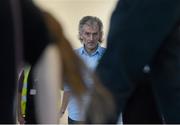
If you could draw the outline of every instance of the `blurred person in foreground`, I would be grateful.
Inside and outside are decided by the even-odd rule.
[[[138,89],[140,81],[146,77],[147,75],[150,79],[149,87],[152,88],[152,92],[154,96],[159,115],[159,116],[163,121],[165,123],[180,123],[180,76],[179,78],[180,70],[180,5],[180,1],[178,0],[171,1],[167,0],[119,0],[115,10],[112,15],[111,19],[110,28],[108,39],[107,49],[102,58],[97,68],[97,72],[104,84],[111,92],[115,98],[116,108],[117,109],[110,118],[102,123],[117,123],[120,113],[125,111],[125,107],[126,107],[129,99],[133,96],[133,92]],[[151,117],[147,111],[146,117]],[[142,83],[146,85],[146,82]],[[141,109],[138,110],[141,112]],[[136,114],[133,115],[136,117]]]
[[[57,101],[56,98],[58,92],[54,92],[55,88],[59,87],[60,82],[58,78],[66,78],[76,96],[80,98],[81,95],[85,92],[90,92],[93,90],[86,90],[87,88],[81,76],[80,72],[82,68],[84,69],[83,64],[74,53],[66,38],[63,35],[61,27],[57,21],[49,14],[41,10],[35,6],[32,0],[0,0],[0,14],[2,18],[0,24],[2,28],[0,37],[2,42],[1,52],[1,57],[5,60],[1,62],[2,70],[1,68],[2,84],[2,90],[0,95],[0,99],[4,101],[0,104],[1,109],[0,118],[0,123],[16,123],[14,100],[15,100],[16,85],[17,77],[18,79],[17,73],[22,63],[29,63],[34,68],[34,75],[38,76],[39,83],[36,85],[37,89],[37,99],[35,103],[35,111],[37,115],[37,123],[58,123],[58,114],[56,108]],[[111,97],[107,90],[102,87],[99,87],[98,80],[94,77],[94,82],[97,83],[95,87],[95,92],[98,96],[97,101],[101,98],[106,102],[105,97]],[[50,68],[49,63],[54,64],[54,61],[48,60],[52,58],[57,60],[57,67]],[[53,53],[57,52],[59,58],[55,58]],[[52,74],[54,70],[59,72],[59,74]],[[50,80],[54,80],[53,82]]]
[[[18,77],[17,73],[21,64],[24,62],[28,62],[34,66],[41,54],[44,49],[49,43],[47,36],[46,28],[44,26],[45,24],[39,11],[32,3],[32,1],[28,0],[0,0],[0,14],[1,18],[0,23],[1,26],[0,35],[2,45],[0,51],[1,57],[3,60],[0,64],[2,67],[0,72],[1,76],[1,80],[2,84],[0,94],[0,98],[2,101],[0,105],[1,109],[0,116],[0,123],[10,123],[8,124],[16,123],[16,109],[15,111],[16,89],[17,85],[16,82]]]

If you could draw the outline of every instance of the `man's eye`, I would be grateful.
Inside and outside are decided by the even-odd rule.
[[[85,33],[85,35],[89,36],[91,34],[89,33]]]

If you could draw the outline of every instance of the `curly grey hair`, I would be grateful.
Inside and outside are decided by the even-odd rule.
[[[90,25],[91,26],[97,24],[99,28],[99,30],[102,34],[103,30],[103,23],[102,22],[98,17],[94,16],[86,16],[82,18],[79,23],[79,40],[82,41],[82,39],[80,37],[82,30],[83,26],[86,25]],[[101,42],[102,44],[102,38],[101,38],[98,40],[100,44]]]

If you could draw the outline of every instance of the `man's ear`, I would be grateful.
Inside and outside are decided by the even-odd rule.
[[[82,30],[81,32],[80,30],[78,35],[81,40],[82,38]]]
[[[79,36],[81,40],[83,39],[82,35]]]
[[[82,43],[83,40],[82,33],[79,33],[79,39]]]
[[[102,42],[103,40],[103,36],[104,32],[100,32],[100,37],[99,41]]]

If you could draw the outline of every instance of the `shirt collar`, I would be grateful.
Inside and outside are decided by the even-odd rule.
[[[100,53],[100,46],[98,44],[98,46],[95,52],[94,52],[89,55],[85,49],[83,46],[80,52],[82,54],[80,55],[85,54],[91,56],[93,56]]]

